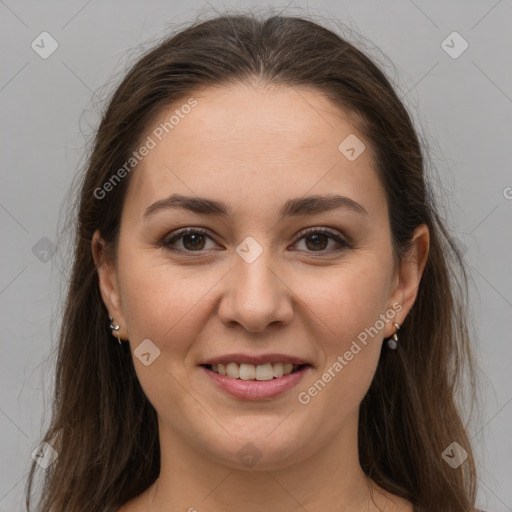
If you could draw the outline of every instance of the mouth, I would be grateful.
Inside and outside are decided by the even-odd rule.
[[[296,363],[276,361],[272,362],[261,362],[257,364],[233,361],[227,362],[225,358],[223,363],[215,362],[204,363],[199,366],[207,380],[211,384],[222,393],[241,400],[258,401],[273,399],[285,394],[297,386],[313,370],[313,366],[307,363],[301,364]]]
[[[259,364],[258,365],[245,363],[230,362],[226,364],[221,363],[215,364],[207,364],[201,365],[212,372],[231,379],[248,381],[252,380],[259,381],[267,381],[281,378],[288,375],[298,372],[311,365],[305,364],[294,364],[290,362],[282,362]]]

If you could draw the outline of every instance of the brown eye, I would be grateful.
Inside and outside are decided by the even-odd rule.
[[[169,250],[177,252],[201,252],[208,249],[207,244],[208,240],[212,240],[215,248],[215,242],[207,231],[197,228],[186,228],[170,235],[163,239],[160,245]],[[350,247],[350,244],[342,238],[337,233],[322,229],[313,228],[301,233],[302,236],[294,243],[297,244],[303,240],[305,244],[305,249],[299,249],[311,253],[327,253],[339,251]]]
[[[304,239],[305,241],[306,252],[325,252],[338,251],[349,246],[350,245],[337,234],[330,231],[317,229],[314,228],[302,233],[302,236],[296,243]],[[330,242],[335,242],[335,247],[328,248]]]
[[[170,250],[190,252],[199,252],[205,249],[206,241],[208,239],[212,240],[205,230],[194,228],[188,228],[175,233],[172,237],[168,237],[161,243],[164,247]],[[182,247],[176,247],[177,243],[181,240]]]
[[[305,237],[306,243],[307,248],[313,250],[321,250],[326,248],[330,239],[325,233],[314,233],[316,234],[309,235]]]
[[[196,233],[194,234],[187,234],[182,236],[184,248],[192,250],[200,249],[204,248],[205,242],[205,235]]]

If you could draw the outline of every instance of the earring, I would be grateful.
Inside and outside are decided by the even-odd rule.
[[[392,338],[388,339],[387,343],[389,348],[392,350],[394,350],[397,348],[398,344],[398,338],[396,332],[392,335]],[[399,324],[395,323],[394,324],[394,325],[398,331],[399,327],[400,328]]]
[[[119,332],[120,328],[120,325],[116,324],[113,323],[113,318],[111,317],[109,317],[110,323],[109,327],[113,334],[117,337],[118,341],[118,342],[121,346],[121,341]]]

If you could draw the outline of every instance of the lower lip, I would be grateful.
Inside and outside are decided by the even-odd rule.
[[[201,366],[202,371],[212,380],[214,384],[223,391],[237,398],[248,400],[253,400],[268,399],[276,397],[282,394],[296,386],[312,368],[309,366],[304,366],[299,370],[279,378],[275,378],[266,381],[248,380],[235,379],[221,375],[205,367]]]

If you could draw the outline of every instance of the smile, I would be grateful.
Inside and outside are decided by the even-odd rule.
[[[255,364],[230,362],[231,363],[204,364],[199,366],[203,374],[214,387],[223,393],[235,398],[245,400],[269,400],[284,394],[297,386],[314,368],[309,364],[273,363]]]
[[[300,365],[289,363],[281,363],[283,362],[260,364],[257,365],[244,363],[231,362],[226,364],[218,363],[220,364],[204,365],[213,372],[232,379],[266,381],[279,378],[292,373],[300,369],[304,365]]]

